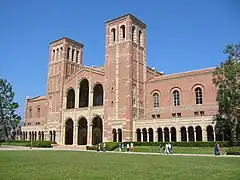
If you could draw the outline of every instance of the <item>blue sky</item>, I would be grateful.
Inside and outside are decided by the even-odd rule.
[[[26,96],[34,97],[40,95],[45,95],[47,86],[48,55],[49,42],[65,36],[71,38],[84,44],[84,65],[104,65],[105,55],[105,21],[127,13],[131,13],[147,24],[147,62],[150,67],[155,66],[159,71],[163,71],[168,74],[210,67],[218,65],[226,57],[222,52],[225,46],[230,43],[235,43],[239,42],[240,28],[239,17],[240,19],[240,0],[161,0],[155,1],[133,0],[123,0],[119,1],[107,0],[68,0],[37,1],[25,0],[20,1],[6,0],[2,0],[0,8],[0,38],[1,42],[0,49],[0,78],[6,78],[13,86],[15,93],[15,100],[20,104],[19,113],[23,116]]]

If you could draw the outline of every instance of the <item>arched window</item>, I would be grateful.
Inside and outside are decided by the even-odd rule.
[[[74,59],[74,54],[75,50],[73,48],[72,50],[72,62]]]
[[[67,56],[68,61],[69,60],[70,54],[70,47],[68,47]]]
[[[154,108],[160,107],[159,106],[159,97],[158,93],[154,93],[153,96],[153,104]]]
[[[135,42],[136,30],[135,26],[132,26],[132,41]]]
[[[32,116],[32,109],[29,109],[29,117],[31,120]]]
[[[73,109],[75,106],[75,93],[73,89],[69,89],[71,90],[68,90],[67,95],[67,104],[66,109]]]
[[[114,42],[115,42],[116,38],[116,29],[114,28],[112,29],[111,30],[111,41]]]
[[[76,63],[78,63],[79,53],[78,49],[76,52]]]
[[[121,38],[124,39],[125,39],[125,26],[123,24],[120,28],[121,30],[120,34],[121,32]]]
[[[38,107],[37,110],[37,117],[40,118],[40,107]]]
[[[178,90],[174,90],[173,93],[173,105],[176,106],[180,106],[180,95]]]
[[[198,86],[195,90],[196,102],[196,104],[202,104],[203,102],[203,96],[202,89],[199,87]]]
[[[139,30],[139,35],[138,42],[139,40],[138,44],[141,45],[142,45],[142,32],[143,31]]]

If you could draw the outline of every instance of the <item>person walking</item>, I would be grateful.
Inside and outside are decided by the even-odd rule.
[[[129,152],[129,147],[130,149],[129,144],[129,143],[127,143],[127,152]]]
[[[134,144],[132,142],[130,145],[130,151],[132,152],[134,149]]]

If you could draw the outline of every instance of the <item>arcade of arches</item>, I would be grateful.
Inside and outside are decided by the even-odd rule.
[[[67,91],[66,102],[66,109],[82,108],[90,106],[103,106],[103,87],[102,85],[98,83],[94,85],[93,90],[94,91],[89,91],[89,83],[87,79],[83,79],[82,81],[81,79],[79,90],[78,88],[79,93],[75,93],[74,89],[72,89],[72,88]],[[89,95],[89,93],[93,93],[94,94],[89,96]],[[91,98],[92,97],[89,101],[89,97]]]
[[[20,132],[20,139],[22,140],[26,140],[39,141],[43,141],[44,139],[44,133],[45,132],[41,131],[36,132],[38,131],[32,131],[28,132],[22,131],[24,132]]]
[[[155,131],[151,128],[147,129],[145,128],[141,129],[139,127],[136,131],[136,140],[140,142],[173,142],[188,141],[186,142],[193,141],[225,141],[229,140],[230,136],[229,134],[221,132],[217,133],[216,133],[212,125],[206,127],[206,130],[202,130],[201,126],[196,126],[195,128],[191,126],[187,127],[182,126],[178,132],[175,127],[168,128],[168,127],[163,128],[159,128]],[[113,134],[113,140],[115,136]],[[116,132],[116,131],[117,130],[113,131]]]
[[[103,141],[103,122],[100,116],[95,116],[97,117],[94,117],[91,124],[89,124],[86,118],[82,117],[78,120],[75,126],[74,127],[74,122],[72,119],[68,119],[65,124],[65,134],[64,141],[66,145],[84,145],[91,144],[93,145],[104,142]]]

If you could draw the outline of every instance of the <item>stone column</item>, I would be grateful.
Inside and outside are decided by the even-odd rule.
[[[171,130],[169,133],[169,142],[171,142]]]
[[[186,131],[187,137],[187,142],[189,142],[189,133],[190,132]]]
[[[149,132],[147,132],[147,142],[149,142]]]
[[[79,108],[79,101],[80,95],[79,97],[80,89],[80,85],[77,85],[77,91],[75,95],[75,108]]]
[[[164,143],[165,141],[165,134],[166,133],[162,132],[162,137]]]
[[[153,139],[154,142],[158,142],[158,132],[157,131],[153,131],[153,133],[154,141]]]
[[[141,141],[142,143],[144,139],[143,136],[143,132],[141,132]]]
[[[216,141],[216,133],[214,129],[213,131],[213,135],[214,139],[212,140]]]
[[[77,139],[78,133],[78,125],[75,125],[74,128],[74,132],[73,145],[77,145],[77,143],[78,137]]]
[[[202,131],[203,135],[202,133],[203,141],[207,141],[207,133],[206,129],[203,129]]]
[[[63,128],[62,133],[63,131],[62,136],[62,144],[65,144],[65,133],[66,125],[64,125]]]
[[[116,142],[119,142],[119,134],[120,133],[116,132],[116,136],[117,134],[116,138]]]
[[[176,141],[179,142],[181,141],[181,131],[176,131]]]
[[[194,142],[196,142],[196,137],[197,133],[198,132],[194,131]]]
[[[90,88],[89,95],[89,102],[88,106],[91,107],[93,106],[93,90],[89,87]]]
[[[92,123],[89,123],[88,130],[88,143],[87,141],[88,146],[92,145]]]

